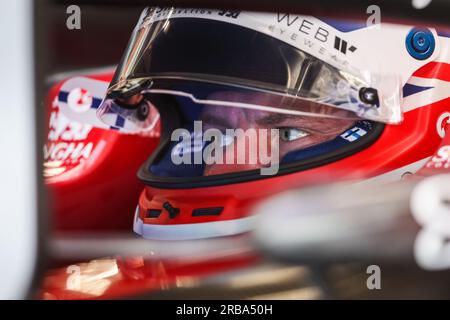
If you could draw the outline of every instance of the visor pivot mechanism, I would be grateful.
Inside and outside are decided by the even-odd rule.
[[[377,89],[364,87],[360,89],[359,94],[360,99],[363,103],[379,107],[379,101]]]
[[[153,81],[148,79],[136,79],[134,80],[128,81],[124,84],[116,88],[109,93],[110,98],[115,99],[127,99],[137,94],[140,94],[142,90],[149,88],[153,83]]]

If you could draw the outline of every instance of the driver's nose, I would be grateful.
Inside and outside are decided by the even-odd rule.
[[[254,134],[249,134],[237,135],[232,143],[224,148],[223,155],[223,163],[215,163],[206,166],[204,173],[205,176],[214,175],[244,171],[259,169],[266,166],[261,163],[260,154],[260,143],[266,143],[266,150],[263,150],[263,154],[267,154],[267,150],[271,150],[271,141],[270,130],[260,130],[263,128],[251,128],[254,130]],[[261,140],[264,136],[265,140]]]

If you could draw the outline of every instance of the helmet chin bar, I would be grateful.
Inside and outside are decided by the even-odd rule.
[[[213,221],[209,222],[197,223],[171,224],[145,224],[139,214],[139,205],[136,210],[133,225],[133,231],[146,239],[155,240],[188,240],[213,238],[237,235],[251,231],[252,231],[255,217],[248,217],[230,220]],[[203,207],[202,211],[207,211]],[[153,218],[157,218],[155,215]]]

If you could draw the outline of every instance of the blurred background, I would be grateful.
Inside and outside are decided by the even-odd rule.
[[[45,18],[48,22],[48,46],[47,50],[48,54],[48,65],[47,74],[53,74],[77,69],[98,68],[104,66],[116,65],[125,49],[131,33],[144,6],[135,5],[135,6],[104,5],[86,4],[82,4],[82,26],[81,30],[69,30],[66,26],[66,20],[68,16],[66,12],[68,5],[55,3],[47,8],[50,8],[46,11]]]

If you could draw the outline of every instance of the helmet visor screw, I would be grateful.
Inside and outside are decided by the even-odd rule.
[[[379,101],[378,94],[377,90],[373,88],[361,88],[359,94],[361,101],[366,104],[378,106],[379,105]]]

